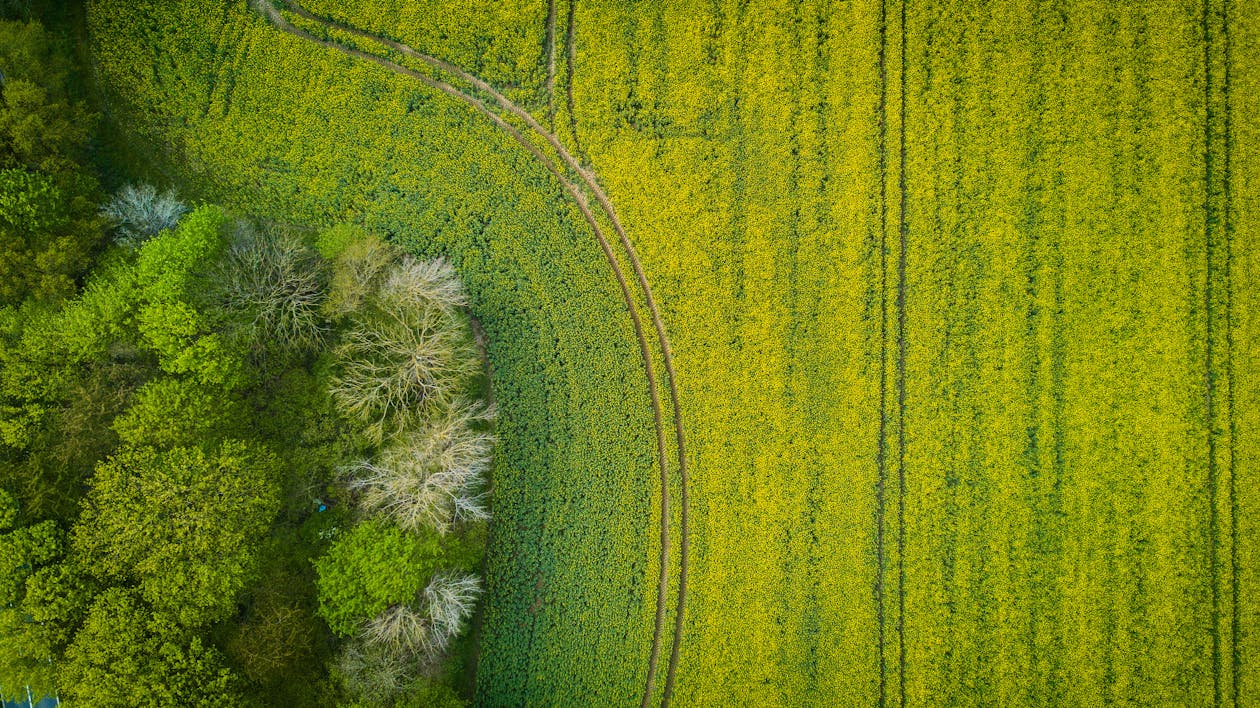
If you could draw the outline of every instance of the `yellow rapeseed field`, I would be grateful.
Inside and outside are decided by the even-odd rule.
[[[221,3],[216,0],[92,0],[88,11],[99,82],[116,108],[115,125],[140,139],[119,154],[136,168],[233,208],[307,226],[354,221],[420,254],[449,256],[468,286],[487,336],[501,423],[476,693],[485,705],[1102,705],[1247,705],[1260,702],[1260,9],[1252,0],[1011,2],[858,0],[528,0]],[[666,480],[666,565],[661,569],[662,472]]]

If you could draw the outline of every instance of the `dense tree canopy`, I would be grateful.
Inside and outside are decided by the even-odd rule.
[[[71,79],[74,68],[71,56],[62,45],[67,41],[50,34],[39,21],[0,21],[0,68],[3,72],[3,104],[0,108],[0,166],[29,168],[51,174],[63,174],[74,171],[95,125],[96,117],[84,101],[72,95]]]
[[[228,346],[220,315],[196,296],[222,253],[229,221],[219,208],[202,208],[134,252],[118,252],[97,268],[80,296],[60,304],[0,308],[0,484],[17,493],[0,496],[0,615],[6,639],[0,652],[0,685],[61,691],[84,702],[119,705],[141,695],[158,705],[212,703],[220,681],[222,657],[204,632],[236,612],[254,580],[281,502],[280,459],[259,439],[250,397],[268,398],[264,389],[248,389],[246,346]],[[304,419],[290,415],[264,427],[288,435]],[[60,518],[71,530],[68,557],[58,524]]]
[[[37,22],[0,21],[0,305],[17,303],[28,296],[49,300],[73,294],[76,278],[88,266],[90,254],[101,238],[105,221],[97,212],[97,180],[83,165],[83,157],[96,118],[83,101],[72,98],[70,87],[72,65],[58,38],[49,33]]]
[[[192,628],[226,617],[236,605],[236,598],[254,571],[255,555],[254,540],[266,534],[279,506],[275,457],[244,442],[230,440],[209,455],[198,447],[177,447],[162,451],[149,447],[126,447],[97,468],[74,538],[74,547],[102,580],[136,581],[143,599]]]
[[[371,520],[358,525],[336,540],[327,553],[318,560],[316,567],[319,574],[320,614],[337,634],[348,636],[357,632],[368,619],[392,605],[411,602],[416,598],[442,559],[443,553],[436,534],[421,536],[407,533],[383,520]]]
[[[241,698],[235,691],[235,679],[220,652],[160,614],[155,614],[135,592],[115,587],[96,597],[82,628],[66,652],[60,675],[60,688],[63,695],[77,705],[94,706],[240,706]]]
[[[245,361],[208,323],[212,317],[193,302],[200,274],[222,251],[227,218],[219,208],[205,207],[188,216],[177,229],[145,243],[133,259],[119,254],[96,269],[81,294],[58,308],[28,304],[21,309],[0,307],[0,483],[9,486],[33,513],[69,520],[76,514],[77,499],[96,461],[108,454],[118,442],[114,419],[126,410],[134,391],[162,370],[189,378],[189,382],[154,383],[140,399],[146,406],[133,412],[117,429],[143,424],[155,440],[132,439],[138,443],[159,443],[180,432],[179,421],[204,431],[212,419],[225,422],[234,404],[214,405],[214,414],[200,422],[189,419],[207,395],[222,400],[244,383]],[[169,409],[154,412],[153,405],[158,397]]]
[[[387,436],[421,420],[411,403],[434,409],[458,398],[477,368],[463,308],[467,300],[448,263],[417,261],[357,227],[336,227],[315,240],[305,230],[249,221],[212,205],[188,210],[173,191],[129,184],[105,204],[87,161],[98,118],[81,99],[68,44],[35,22],[0,22],[0,691],[22,686],[81,705],[292,705],[388,698],[358,692],[370,674],[381,677],[400,656],[350,676],[330,668],[368,624],[390,632],[412,618],[429,627],[432,589],[479,562],[485,529],[465,523],[485,514],[455,516],[468,533],[440,535],[432,527],[404,528],[384,517],[363,522],[351,502],[330,507],[323,499],[353,500],[364,488],[344,483],[349,461],[371,459]],[[410,666],[395,676],[414,699],[459,703],[450,685],[424,679]],[[466,617],[479,581],[464,575],[465,587],[445,615]],[[379,384],[394,388],[360,406],[352,390]],[[476,485],[434,489],[480,503]],[[461,624],[440,632],[442,649]]]
[[[176,228],[113,252],[96,267],[80,294],[61,303],[0,307],[0,487],[0,545],[0,624],[9,640],[0,651],[0,686],[27,685],[86,704],[239,705],[242,697],[309,704],[321,676],[335,683],[323,689],[384,701],[393,696],[455,696],[422,676],[418,666],[439,661],[473,608],[480,581],[470,574],[485,547],[481,483],[493,442],[487,409],[464,402],[430,421],[400,415],[391,428],[408,427],[386,441],[337,395],[350,360],[340,341],[394,318],[399,339],[439,337],[453,366],[434,368],[447,390],[467,390],[471,349],[458,310],[463,296],[448,265],[415,262],[356,230],[339,229],[341,258],[332,264],[298,237],[236,222],[220,208],[202,207],[186,215]],[[366,512],[417,507],[434,513],[379,514],[364,521],[346,507],[321,515],[312,504],[316,494],[346,497]],[[367,283],[365,292],[349,295],[346,278]],[[337,311],[328,292],[356,306]],[[371,694],[370,686],[392,686],[390,696]]]

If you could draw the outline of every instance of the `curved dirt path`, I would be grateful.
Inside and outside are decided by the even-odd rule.
[[[673,638],[662,705],[667,705],[671,698],[680,654],[689,562],[688,480],[684,430],[671,349],[657,305],[637,255],[608,198],[592,172],[581,166],[552,133],[529,114],[481,79],[450,63],[422,53],[404,44],[314,15],[290,0],[286,0],[287,7],[298,16],[326,27],[364,38],[453,75],[492,97],[499,106],[526,123],[532,131],[547,142],[592,194],[615,230],[644,296],[661,349],[673,411],[675,440],[679,461],[680,489],[680,570]],[[654,693],[660,646],[664,628],[669,562],[669,508],[667,452],[663,429],[663,415],[653,360],[627,280],[583,192],[563,174],[562,170],[519,130],[489,108],[483,100],[446,83],[371,53],[317,37],[293,25],[266,0],[255,0],[255,6],[280,30],[352,56],[370,61],[401,75],[408,76],[473,106],[521,144],[559,181],[576,204],[595,234],[619,284],[636,332],[647,375],[657,434],[662,487],[660,574],[655,628],[642,706],[648,706]]]

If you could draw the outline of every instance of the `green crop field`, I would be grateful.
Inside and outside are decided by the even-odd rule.
[[[484,613],[479,623],[476,698],[485,705],[1249,705],[1260,703],[1260,5],[1251,0],[1036,1],[738,0],[627,2],[616,0],[302,0],[91,0],[87,16],[94,64],[116,139],[101,147],[133,172],[249,214],[311,227],[354,221],[420,255],[449,257],[465,282],[487,339],[499,423]]]

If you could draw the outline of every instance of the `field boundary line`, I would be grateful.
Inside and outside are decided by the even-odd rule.
[[[557,139],[534,118],[483,80],[448,62],[422,53],[402,43],[314,15],[290,0],[285,3],[291,11],[309,21],[373,41],[455,76],[491,96],[501,107],[522,120],[540,137],[546,141],[591,192],[613,227],[632,267],[650,313],[660,346],[670,392],[680,476],[680,571],[673,640],[662,705],[667,705],[671,696],[679,656],[685,605],[689,542],[687,460],[685,450],[685,436],[672,353],[658,307],[637,255],[608,198],[589,169],[582,167]],[[654,690],[656,667],[663,630],[669,567],[669,515],[667,451],[663,430],[663,415],[653,361],[627,281],[584,195],[540,149],[519,130],[489,108],[485,102],[448,84],[374,54],[317,37],[293,25],[268,0],[253,0],[278,29],[352,56],[370,61],[398,74],[408,76],[473,106],[526,148],[564,187],[592,228],[617,278],[634,324],[645,364],[657,431],[662,487],[662,514],[661,579],[658,585],[657,617],[643,705],[647,705]]]

